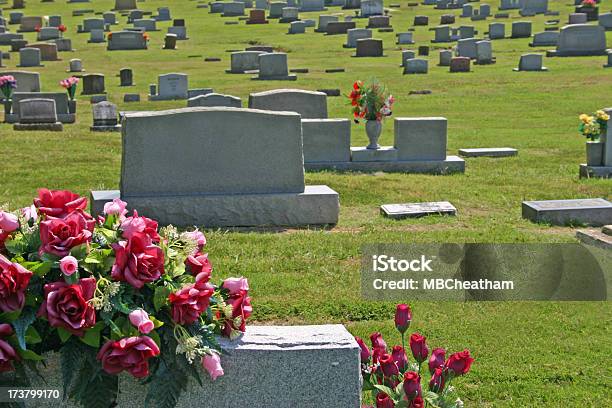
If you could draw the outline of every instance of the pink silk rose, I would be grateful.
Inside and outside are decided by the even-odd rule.
[[[230,337],[233,332],[236,331],[244,332],[246,329],[246,321],[252,313],[251,299],[248,295],[248,290],[240,290],[229,296],[226,302],[232,307],[232,314],[231,319],[226,319],[222,331],[223,335]]]
[[[61,272],[67,276],[70,276],[76,272],[78,268],[78,260],[72,256],[66,256],[60,260],[60,268]]]
[[[78,336],[83,336],[86,329],[93,327],[96,322],[96,317],[95,310],[89,302],[94,296],[96,285],[96,281],[94,277],[81,279],[75,284],[70,284],[63,282],[55,282],[44,285],[44,300],[39,310],[38,314],[47,318],[51,326],[64,328],[71,333]]]
[[[22,309],[25,303],[25,293],[33,273],[29,271],[19,264],[11,262],[0,254],[0,311],[5,312],[10,312]]]
[[[148,359],[160,355],[160,350],[156,343],[148,336],[140,336],[136,337],[123,338],[116,341],[111,340],[105,343],[97,354],[97,358],[102,364],[103,369],[108,373],[114,375],[118,374],[123,371],[127,371],[136,378],[141,378],[146,377],[149,373],[149,368]]]
[[[160,238],[157,231],[158,227],[158,223],[155,221],[146,217],[139,217],[137,211],[133,211],[133,216],[125,219],[121,224],[122,236],[128,240],[137,233],[143,233],[150,237],[151,240],[156,243],[160,241]]]
[[[103,211],[105,215],[113,215],[111,214],[118,215],[120,220],[124,220],[127,213],[127,203],[116,197],[113,201],[105,203]]]
[[[222,288],[227,289],[229,292],[230,296],[239,295],[241,291],[248,291],[249,289],[248,280],[243,277],[239,278],[227,278],[222,284]]]
[[[204,369],[208,372],[210,376],[213,381],[220,376],[223,376],[224,374],[223,368],[222,368],[219,355],[214,352],[210,355],[206,355],[203,357],[201,362]]]
[[[154,323],[150,319],[148,314],[145,310],[141,309],[137,309],[129,313],[129,319],[131,324],[137,328],[141,333],[146,334],[150,333],[154,328]]]

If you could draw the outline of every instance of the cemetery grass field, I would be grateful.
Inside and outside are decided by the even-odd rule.
[[[548,72],[513,72],[521,54],[548,48],[530,48],[528,39],[505,39],[492,42],[497,64],[484,66],[472,65],[473,72],[450,74],[447,67],[438,67],[438,49],[449,45],[431,44],[428,75],[402,75],[395,34],[411,27],[415,14],[430,15],[430,28],[438,24],[440,15],[451,12],[457,16],[457,25],[474,24],[482,38],[490,21],[505,22],[508,36],[511,22],[520,19],[516,10],[510,10],[511,18],[474,22],[459,18],[460,11],[435,10],[430,6],[408,7],[406,0],[384,1],[402,5],[391,12],[395,33],[374,33],[373,37],[384,39],[385,58],[352,58],[353,50],[342,48],[346,35],[326,36],[307,29],[306,35],[286,35],[288,26],[273,20],[268,25],[224,25],[224,21],[238,21],[196,8],[196,1],[150,0],[138,4],[147,11],[170,4],[173,18],[185,18],[189,41],[178,41],[178,50],[162,50],[163,36],[171,22],[157,23],[161,31],[152,32],[148,51],[106,51],[106,44],[87,44],[88,34],[76,34],[76,27],[84,17],[71,17],[71,9],[89,8],[101,11],[112,9],[113,0],[97,0],[86,4],[45,3],[29,0],[25,15],[61,14],[76,52],[60,54],[61,62],[45,62],[40,71],[43,91],[61,91],[58,82],[67,76],[68,59],[81,58],[87,73],[105,73],[108,98],[123,110],[159,110],[186,106],[186,101],[146,102],[148,87],[162,73],[181,72],[189,74],[189,88],[211,87],[217,92],[241,97],[246,105],[249,93],[283,87],[308,89],[339,88],[347,95],[354,80],[377,77],[397,99],[394,116],[442,116],[448,118],[448,154],[456,155],[461,147],[513,147],[519,150],[518,157],[502,159],[466,159],[466,174],[443,176],[392,174],[343,174],[331,172],[306,173],[306,184],[325,184],[340,193],[340,221],[334,229],[275,231],[208,231],[208,249],[217,277],[246,275],[252,290],[255,323],[344,323],[353,334],[366,338],[371,331],[380,330],[389,344],[399,342],[392,321],[395,304],[365,302],[360,295],[360,249],[363,244],[381,242],[575,242],[575,228],[537,225],[521,218],[521,200],[612,197],[610,180],[578,180],[578,165],[585,160],[584,139],[577,132],[579,114],[611,105],[612,69],[604,70],[605,57],[544,58]],[[477,359],[470,375],[455,382],[468,407],[555,407],[612,406],[612,371],[609,366],[612,349],[612,305],[607,302],[533,302],[439,303],[417,302],[406,299],[413,307],[414,320],[411,329],[422,330],[431,347],[444,346],[455,352],[467,347]],[[92,119],[89,97],[78,96],[77,124],[64,126],[64,132],[16,132],[8,125],[0,124],[0,203],[14,207],[29,204],[38,187],[70,189],[85,195],[94,190],[119,188],[121,139],[118,133],[90,133]],[[272,45],[288,53],[289,68],[309,68],[296,82],[252,81],[249,75],[225,74],[230,64],[228,49],[239,50],[254,44]],[[458,208],[458,216],[396,221],[381,218],[378,208],[382,203],[450,200]],[[533,32],[543,31],[547,19],[566,21],[573,8],[568,0],[549,0],[549,9],[561,11],[561,16],[534,16]],[[347,97],[329,97],[329,118],[349,118]],[[125,66],[134,69],[135,87],[119,88],[118,71]],[[412,50],[434,36],[426,27],[415,27],[416,46],[401,46]],[[352,145],[366,145],[364,125],[352,125]],[[382,145],[393,144],[393,124],[391,119],[384,124]],[[123,104],[123,93],[141,93],[142,103]],[[333,7],[326,12],[353,15],[353,11]],[[12,71],[20,58],[14,52],[7,64]],[[325,74],[325,68],[346,68],[346,73]],[[599,12],[610,11],[610,0],[603,0]],[[430,95],[408,95],[414,90],[432,90]],[[204,57],[220,57],[222,62],[204,62]],[[315,18],[319,13],[300,13],[301,18]],[[607,45],[612,48],[612,32],[607,32]],[[356,26],[365,27],[367,21],[359,19]],[[499,2],[491,1],[493,14]],[[25,34],[33,42],[36,33]]]

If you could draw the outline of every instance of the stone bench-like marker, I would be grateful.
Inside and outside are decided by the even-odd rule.
[[[55,102],[55,109],[58,121],[65,124],[74,123],[76,118],[76,102],[68,100],[67,92],[15,92],[12,97],[13,103],[13,111],[10,115],[5,115],[5,122],[10,123],[16,123],[20,122],[20,114],[19,101],[27,99],[53,99]]]
[[[407,203],[403,204],[385,204],[380,207],[381,214],[388,218],[395,219],[416,218],[431,215],[446,215],[455,216],[457,212],[456,208],[448,201],[444,201],[442,202]]]
[[[177,408],[202,407],[227,407],[322,408],[360,408],[361,385],[359,347],[351,334],[341,325],[314,325],[309,326],[249,326],[242,337],[233,341],[221,338],[220,343],[228,354],[221,357],[224,374],[213,382],[202,370],[198,363],[194,363],[203,381],[202,387],[190,379],[187,390],[182,393]],[[143,407],[146,389],[136,378],[122,374],[119,378],[121,391],[117,401],[119,407],[126,408]],[[41,369],[42,376],[35,379],[32,387],[62,389],[62,379],[58,353],[50,355],[47,366]],[[74,405],[61,404],[70,408]]]
[[[458,156],[446,156],[447,140],[447,118],[435,117],[422,117],[418,118],[394,118],[394,146],[382,147],[378,149],[368,149],[364,147],[350,147],[351,156],[349,161],[305,162],[306,170],[326,170],[371,172],[375,171],[394,172],[439,174],[447,174],[465,171],[465,161]],[[334,135],[336,142],[340,147],[345,137],[341,135]],[[328,149],[329,145],[321,145]],[[309,157],[315,157],[314,153]],[[304,138],[306,144],[308,139]]]
[[[458,155],[465,157],[507,157],[514,156],[518,155],[518,150],[513,148],[464,148],[459,150]]]
[[[56,112],[55,101],[51,99],[33,98],[31,99],[22,99],[18,101],[19,113],[19,122],[13,125],[13,129],[17,131],[31,130],[40,131],[62,131],[63,127],[62,123],[58,122]]]
[[[522,217],[535,222],[543,222],[558,225],[581,224],[595,226],[602,226],[612,223],[612,203],[602,198],[594,198],[592,199],[548,200],[549,201],[524,201],[522,204]]]
[[[219,227],[250,227],[328,225],[337,223],[339,211],[338,193],[326,186],[305,186],[304,176],[301,116],[293,112],[279,112],[221,107],[207,108],[190,108],[153,112],[129,112],[123,114],[122,127],[123,144],[120,191],[92,191],[92,213],[101,214],[105,203],[120,196],[130,207],[158,220],[161,225]]]

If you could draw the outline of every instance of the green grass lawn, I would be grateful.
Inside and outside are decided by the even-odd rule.
[[[365,243],[385,242],[575,242],[573,228],[533,224],[521,218],[521,200],[612,197],[610,180],[578,180],[578,164],[584,161],[584,141],[577,133],[578,115],[611,105],[612,71],[603,69],[605,57],[545,58],[549,73],[512,72],[522,54],[546,49],[528,47],[529,39],[505,39],[492,42],[497,64],[472,67],[472,73],[450,74],[447,67],[437,67],[439,44],[428,43],[433,36],[427,27],[415,27],[415,46],[401,46],[408,49],[431,44],[428,75],[401,75],[401,49],[395,45],[395,33],[374,32],[374,37],[384,39],[385,58],[352,58],[353,50],[344,49],[345,36],[326,36],[309,31],[304,35],[286,35],[288,26],[274,21],[266,25],[224,25],[225,21],[237,21],[196,8],[196,1],[148,0],[138,5],[148,11],[169,4],[173,18],[186,18],[189,41],[179,41],[178,50],[161,50],[168,21],[157,25],[162,31],[151,33],[150,50],[105,52],[105,44],[86,44],[90,34],[76,34],[76,27],[84,17],[71,17],[71,9],[93,8],[100,12],[111,9],[115,1],[103,0],[83,4],[47,3],[29,0],[25,15],[61,14],[76,53],[60,53],[62,61],[45,63],[41,71],[42,91],[59,91],[70,58],[81,58],[88,73],[105,73],[108,98],[123,110],[157,110],[187,106],[185,101],[146,102],[149,83],[156,83],[158,74],[181,72],[189,74],[189,88],[211,87],[217,92],[239,96],[246,102],[250,92],[286,87],[307,89],[338,88],[348,94],[353,80],[377,77],[396,96],[395,116],[442,116],[448,118],[448,154],[456,154],[460,147],[513,147],[519,149],[519,157],[504,159],[466,159],[466,174],[443,176],[392,174],[344,174],[322,172],[306,173],[307,184],[327,184],[341,195],[340,223],[332,230],[292,230],[279,233],[208,231],[209,250],[217,276],[244,275],[250,280],[257,323],[345,323],[352,333],[366,338],[372,330],[380,330],[391,342],[395,335],[392,322],[394,304],[367,302],[360,297],[360,248]],[[612,406],[610,361],[612,310],[610,303],[546,302],[429,303],[406,300],[414,308],[414,328],[423,332],[433,347],[444,346],[456,352],[468,346],[477,359],[472,372],[456,384],[467,406]],[[89,97],[78,97],[78,123],[65,126],[63,133],[14,132],[10,125],[0,125],[0,202],[13,207],[29,203],[39,187],[71,189],[83,195],[94,189],[118,189],[120,166],[120,135],[88,132],[92,121]],[[309,68],[309,74],[298,74],[297,82],[250,81],[250,76],[225,74],[230,65],[229,49],[242,49],[251,44],[273,45],[289,54],[289,68]],[[382,203],[450,200],[458,209],[458,217],[397,221],[384,220],[377,211]],[[407,31],[416,13],[430,15],[430,27],[438,24],[440,15],[455,11],[435,10],[430,6],[408,7],[406,0],[390,0],[403,6],[392,10],[394,32]],[[560,17],[536,16],[533,20],[533,33],[543,31],[546,19],[566,20],[573,8],[568,0],[551,0],[549,9],[561,11]],[[330,118],[350,117],[346,97],[328,98]],[[136,87],[120,88],[117,74],[121,67],[133,68]],[[354,124],[352,145],[366,144],[365,129]],[[457,18],[457,24],[475,24],[481,38],[492,20],[477,22]],[[122,94],[140,92],[143,102],[124,105]],[[384,125],[382,144],[392,144],[392,120]],[[503,19],[509,36],[511,21],[523,20],[514,9],[510,19]],[[430,95],[409,96],[410,90],[432,90]],[[346,73],[325,74],[325,68],[346,68]],[[326,13],[354,14],[352,10],[330,8]],[[13,54],[7,66],[14,70],[19,55]],[[220,57],[222,62],[204,62],[204,57]],[[304,18],[315,18],[320,13],[301,13]],[[607,33],[607,43],[612,47],[612,32]],[[367,21],[359,19],[356,26],[365,27]],[[610,9],[604,0],[599,12]],[[490,3],[495,14],[498,1]],[[36,33],[25,34],[33,42]]]

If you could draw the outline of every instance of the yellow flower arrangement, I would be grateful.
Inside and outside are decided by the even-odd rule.
[[[602,110],[598,110],[595,115],[598,120],[603,121],[608,121],[610,118],[611,117]]]

